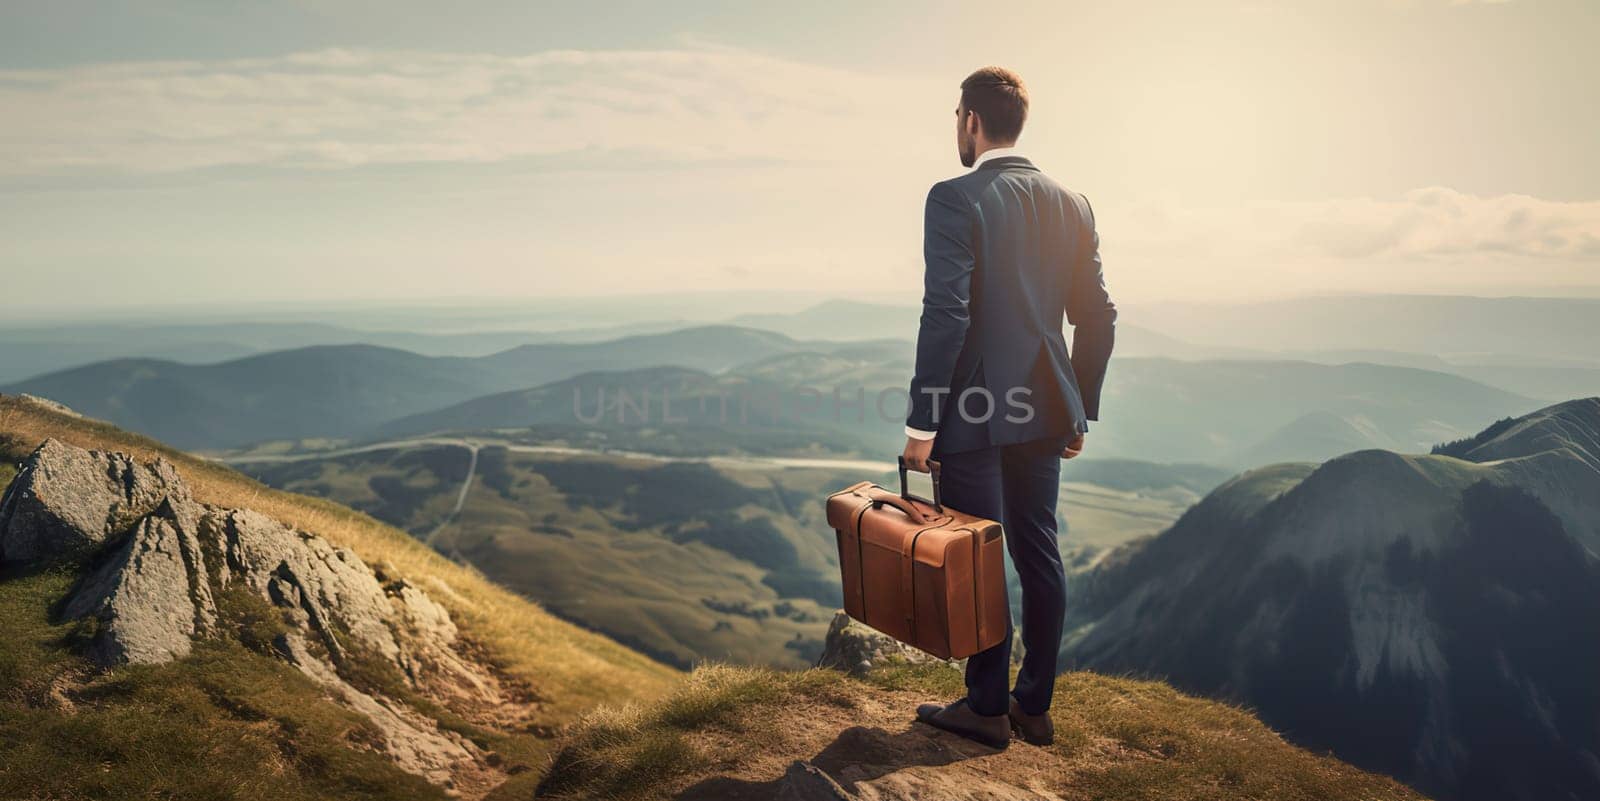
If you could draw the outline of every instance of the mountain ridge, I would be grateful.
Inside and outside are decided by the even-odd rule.
[[[1600,614],[1600,477],[1589,450],[1600,427],[1600,399],[1588,398],[1546,407],[1500,429],[1478,446],[1487,461],[1365,450],[1315,464],[1281,465],[1244,473],[1215,490],[1163,534],[1114,556],[1080,589],[1065,654],[1076,667],[1167,677],[1183,689],[1247,702],[1294,742],[1331,751],[1355,764],[1396,776],[1440,798],[1545,798],[1600,791],[1600,776],[1583,771],[1600,743],[1600,731],[1580,721],[1600,704],[1572,683],[1600,669],[1600,638],[1582,624]],[[1544,653],[1550,643],[1561,642],[1565,658],[1554,662]],[[1542,692],[1548,701],[1532,708],[1517,700]]]

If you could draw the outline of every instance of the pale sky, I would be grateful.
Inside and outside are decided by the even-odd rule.
[[[261,301],[484,299],[681,291],[800,289],[914,302],[919,294],[921,205],[931,183],[960,172],[951,139],[958,82],[973,68],[991,62],[1016,68],[1030,84],[1034,111],[1020,145],[1049,174],[1092,199],[1099,217],[1109,285],[1125,301],[1233,299],[1328,291],[1600,295],[1600,104],[1593,99],[1600,66],[1600,3],[1593,0],[1022,3],[1018,4],[661,2],[612,3],[214,2],[6,0],[0,21],[0,310]]]

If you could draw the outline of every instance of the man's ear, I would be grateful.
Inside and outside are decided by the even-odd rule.
[[[965,114],[963,122],[967,134],[974,139],[977,139],[982,130],[982,121],[975,111],[968,109]]]

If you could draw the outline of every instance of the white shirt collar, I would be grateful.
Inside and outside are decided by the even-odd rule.
[[[987,161],[995,158],[1012,157],[1021,157],[1022,155],[1015,146],[1003,147],[992,148],[984,152],[978,156],[973,165],[973,169],[977,168]]]

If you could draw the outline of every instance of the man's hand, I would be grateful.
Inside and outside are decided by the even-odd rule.
[[[903,457],[908,468],[919,472],[929,472],[928,462],[934,443],[932,439],[924,440],[908,437],[903,454]]]
[[[1061,459],[1071,459],[1080,456],[1085,446],[1085,434],[1080,433],[1070,442],[1066,446],[1061,454]]]

